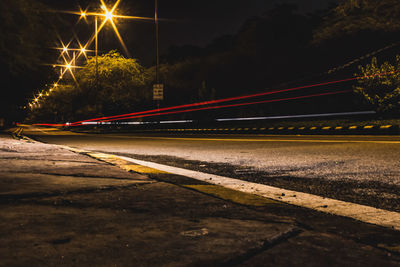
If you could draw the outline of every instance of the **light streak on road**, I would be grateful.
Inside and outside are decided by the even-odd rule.
[[[245,106],[257,104],[269,103],[301,99],[338,94],[352,92],[351,90],[344,90],[346,91],[330,92],[317,94],[295,97],[285,98],[268,100],[253,102],[241,103],[225,105],[216,106],[212,106],[199,108],[182,110],[164,112],[162,113],[154,113],[134,116],[119,118],[107,120],[91,121],[77,122],[65,124],[67,126],[77,126],[87,124],[94,124],[98,123],[107,124],[107,123],[111,124],[112,121],[115,121],[127,119],[141,118],[148,117],[165,115],[176,114],[190,112],[215,109],[235,107],[241,106]],[[39,123],[35,125],[40,125]]]
[[[141,115],[126,117],[116,119],[102,120],[105,121],[113,121],[117,120],[130,119],[148,117],[164,115],[184,113],[197,111],[206,110],[226,108],[254,105],[257,104],[261,104],[277,102],[308,98],[338,94],[352,92],[351,90],[344,90],[346,91],[330,92],[317,94],[302,96],[286,98],[268,100],[251,102],[232,104],[227,105],[213,106],[198,108],[184,110],[172,111],[161,113],[156,113]]]

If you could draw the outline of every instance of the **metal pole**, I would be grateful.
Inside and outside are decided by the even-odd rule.
[[[73,51],[73,66],[76,66],[76,53],[77,52]]]
[[[160,83],[159,70],[159,33],[158,14],[158,0],[155,0],[155,23],[156,31],[155,29],[156,39],[156,83],[158,84]],[[160,107],[160,102],[161,101],[157,100],[157,109],[161,108]]]
[[[159,33],[158,16],[158,0],[155,0],[155,18],[156,36],[156,82],[159,83]]]
[[[96,86],[96,90],[98,90],[98,18],[99,17],[95,16],[95,62],[96,74],[95,78]]]

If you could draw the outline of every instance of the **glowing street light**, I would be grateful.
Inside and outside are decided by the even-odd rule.
[[[101,23],[96,29],[94,34],[85,46],[89,46],[98,36],[97,36],[108,21],[110,23],[126,54],[129,56],[129,52],[117,28],[114,19],[128,19],[149,20],[153,20],[153,18],[141,17],[135,16],[131,16],[116,14],[116,10],[120,4],[121,0],[117,0],[111,8],[109,9],[105,3],[104,0],[100,0],[100,7],[103,12],[89,12],[81,10],[78,12],[71,12],[74,14],[80,15],[80,17],[85,19],[89,16],[93,16],[97,19],[100,18],[104,18]]]
[[[106,21],[107,20],[113,21],[112,20],[114,16],[111,11],[106,10],[105,17],[106,17]]]
[[[117,8],[122,0],[116,0],[112,7],[108,8],[104,0],[100,0],[100,5],[101,11],[97,12],[90,12],[86,9],[82,9],[78,12],[61,11],[65,13],[81,15],[79,20],[83,18],[86,22],[89,16],[95,16],[95,31],[86,44],[82,45],[76,35],[75,36],[79,46],[76,48],[70,48],[71,41],[68,43],[64,44],[60,38],[61,47],[55,49],[60,50],[60,57],[64,60],[64,64],[52,64],[53,67],[60,67],[60,74],[57,81],[46,91],[48,92],[43,91],[38,95],[34,97],[31,105],[36,106],[39,102],[41,98],[47,96],[58,87],[58,83],[62,80],[66,72],[70,72],[73,79],[78,84],[73,71],[74,68],[81,68],[76,65],[76,61],[82,54],[87,58],[86,53],[91,50],[86,49],[95,41],[96,71],[96,84],[98,81],[98,36],[103,27],[108,23],[111,25],[127,56],[130,56],[129,52],[117,28],[115,20],[118,19],[136,19],[153,21],[155,18],[150,18],[142,17],[121,15],[116,13]],[[68,52],[73,51],[73,56]],[[100,18],[100,26],[98,24]]]

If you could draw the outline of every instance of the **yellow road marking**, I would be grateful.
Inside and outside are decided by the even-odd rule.
[[[120,165],[118,166],[127,171],[131,171],[140,173],[149,174],[157,174],[166,173],[168,172],[161,171],[157,169],[152,168],[140,165],[124,164],[125,165]]]
[[[383,125],[385,126],[380,126],[381,129],[387,129],[392,127],[392,125]]]

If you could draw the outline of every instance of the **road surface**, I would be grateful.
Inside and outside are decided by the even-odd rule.
[[[46,143],[65,145],[86,150],[105,152],[208,173],[250,181],[317,195],[399,212],[400,207],[400,136],[291,136],[275,135],[203,135],[121,134],[102,134],[74,133],[53,128],[39,128],[30,126],[24,129],[24,134]]]

